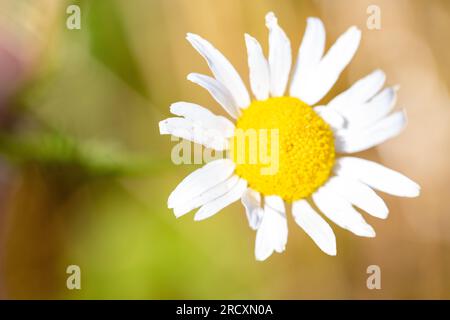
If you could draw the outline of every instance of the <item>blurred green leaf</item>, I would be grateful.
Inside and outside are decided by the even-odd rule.
[[[98,0],[86,2],[88,7],[87,14],[87,22],[91,53],[97,59],[138,93],[147,98],[150,96],[142,74],[139,69],[139,65],[130,47],[123,21],[118,9],[115,1]]]
[[[114,145],[103,144],[96,141],[80,142],[56,132],[51,133],[35,134],[26,134],[21,136],[4,134],[0,135],[0,152],[10,160],[19,164],[36,163],[42,166],[64,168],[90,176],[146,175],[154,173],[162,170],[170,162],[165,159],[150,159],[147,157],[130,155]]]

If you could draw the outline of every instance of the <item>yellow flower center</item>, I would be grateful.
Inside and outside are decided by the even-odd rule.
[[[277,195],[287,201],[293,201],[309,196],[327,180],[334,164],[335,154],[333,134],[328,124],[308,105],[297,98],[289,97],[278,97],[260,101],[253,101],[248,108],[244,109],[236,125],[236,133],[230,142],[231,150],[231,158],[236,164],[236,174],[248,181],[249,186],[265,195]]]

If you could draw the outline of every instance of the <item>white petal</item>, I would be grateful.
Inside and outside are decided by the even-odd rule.
[[[243,179],[239,179],[239,180],[230,191],[223,195],[208,203],[204,205],[197,211],[195,215],[194,220],[199,221],[208,218],[217,213],[224,208],[234,202],[240,199],[243,194],[247,188],[247,182]]]
[[[380,70],[376,70],[371,73],[363,78],[357,81],[348,89],[337,96],[329,102],[328,106],[334,108],[345,115],[345,110],[354,106],[358,106],[366,102],[374,96],[383,87],[386,77],[384,72]]]
[[[265,200],[264,212],[262,221],[257,231],[255,245],[255,256],[257,260],[262,261],[266,259],[275,251],[280,253],[284,251],[287,241],[288,230],[283,201],[282,199],[276,196],[267,196]]]
[[[412,180],[401,174],[385,167],[377,163],[363,159],[351,157],[342,157],[337,160],[337,164],[335,171],[338,175],[351,178],[356,179],[368,185],[373,188],[396,196],[409,197],[417,197],[420,192],[420,186]]]
[[[326,36],[324,27],[322,21],[317,18],[311,17],[307,19],[307,24],[304,36],[301,44],[299,50],[297,62],[294,71],[290,88],[290,95],[298,97],[301,99],[305,94],[303,89],[307,88],[307,84],[312,72],[318,65],[323,55],[325,46],[325,38]]]
[[[393,113],[393,114],[366,128],[361,128],[337,131],[335,142],[336,146],[336,151],[343,153],[353,153],[365,150],[378,145],[393,137],[397,136],[404,128],[407,122],[406,115],[404,111]]]
[[[340,36],[332,47],[328,51],[321,61],[318,70],[318,80],[321,84],[321,97],[316,97],[317,101],[321,99],[331,88],[337,80],[340,74],[352,59],[359,46],[361,35],[361,31],[355,27],[350,27],[344,34]]]
[[[360,105],[356,105],[346,109],[344,116],[348,123],[348,128],[359,128],[366,127],[377,122],[389,114],[392,110],[395,105],[397,97],[397,87],[391,87],[385,89],[378,94],[372,99],[365,103]]]
[[[382,198],[377,195],[370,187],[356,180],[347,178],[340,176],[336,176],[329,179],[327,186],[335,192],[351,203],[375,217],[383,219],[387,218],[389,211]]]
[[[245,40],[247,49],[248,57],[249,72],[251,88],[255,96],[259,100],[266,100],[269,96],[270,83],[268,62],[264,56],[261,46],[257,40],[249,35],[245,33]]]
[[[187,79],[201,86],[207,90],[213,97],[232,117],[236,119],[239,115],[239,110],[237,107],[236,103],[231,94],[228,90],[222,83],[211,77],[205,75],[194,73],[188,75]]]
[[[263,214],[263,211],[261,207],[261,197],[260,193],[250,188],[248,188],[242,196],[241,201],[244,206],[246,211],[246,215],[250,226],[253,230],[257,230],[261,222]]]
[[[250,103],[250,99],[246,88],[241,78],[236,70],[224,55],[207,41],[199,36],[195,34],[188,33],[186,38],[197,51],[203,56],[214,75],[214,77],[226,87],[233,97],[237,105],[242,108],[247,107]]]
[[[356,52],[360,42],[361,34],[360,30],[355,27],[351,27],[342,35],[341,35],[313,71],[310,72],[311,76],[308,77],[306,85],[302,87],[301,93],[296,95],[298,97],[302,100],[311,105],[315,104],[325,96],[337,80],[340,74],[351,60]]]
[[[171,105],[170,108],[171,113],[176,115],[185,117],[186,119],[191,120],[204,126],[211,129],[216,129],[219,131],[223,132],[225,137],[230,137],[234,135],[235,126],[231,121],[224,117],[215,115],[207,109],[197,104],[186,102],[176,102]]]
[[[269,12],[265,17],[266,25],[269,30],[269,55],[268,59],[270,74],[270,90],[273,97],[283,96],[286,89],[287,84],[292,61],[290,41],[283,30],[279,26],[276,17],[273,12]]]
[[[293,215],[296,222],[313,240],[319,247],[323,251],[329,255],[336,256],[336,239],[333,231],[329,225],[320,215],[316,213],[314,209],[310,206],[306,200],[300,200],[294,202],[292,208]]]
[[[193,198],[189,199],[184,203],[178,205],[174,207],[174,213],[177,218],[191,211],[192,210],[212,201],[224,195],[231,190],[238,183],[239,177],[235,175],[226,180],[220,183],[208,190]]]
[[[176,117],[163,120],[159,122],[160,135],[168,134],[200,144],[204,145],[205,147],[220,151],[228,149],[228,138],[224,134],[225,132],[220,131],[215,128],[211,128],[203,127],[201,123],[194,123],[194,121],[183,118]]]
[[[341,227],[350,231],[359,236],[368,237],[375,237],[375,232],[369,224],[368,225],[360,213],[356,211],[348,201],[338,195],[326,184],[318,189],[312,196],[315,203],[320,210],[331,220]]]
[[[334,131],[341,129],[344,125],[345,123],[345,119],[336,111],[334,109],[327,106],[317,106],[312,109],[323,119],[323,120],[329,124]]]
[[[196,170],[187,176],[175,189],[168,198],[168,207],[173,208],[184,203],[190,199],[201,194],[206,191],[229,178],[234,171],[235,165],[231,159],[220,159],[208,163],[201,168]]]

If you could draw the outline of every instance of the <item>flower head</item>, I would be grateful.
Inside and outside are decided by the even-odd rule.
[[[374,237],[376,233],[354,206],[377,218],[387,218],[388,208],[374,190],[405,197],[419,196],[420,186],[402,174],[370,161],[345,155],[371,148],[397,135],[406,125],[405,111],[391,112],[395,104],[397,91],[395,87],[382,89],[385,81],[385,74],[380,70],[376,70],[361,79],[325,105],[317,105],[332,87],[343,70],[353,57],[359,45],[361,33],[356,27],[350,27],[325,54],[325,30],[320,18],[309,18],[294,69],[292,63],[290,40],[278,24],[277,18],[271,12],[266,15],[266,25],[269,30],[269,51],[267,60],[259,42],[249,35],[245,35],[251,89],[255,99],[251,99],[242,79],[228,60],[212,45],[198,35],[188,34],[187,39],[204,58],[214,77],[198,74],[189,74],[188,79],[206,89],[236,123],[224,117],[215,115],[203,107],[192,103],[180,102],[171,105],[171,112],[178,116],[160,121],[160,133],[181,137],[219,151],[226,150],[230,152],[228,157],[210,162],[186,177],[169,196],[168,205],[178,217],[199,207],[194,219],[202,220],[215,214],[228,205],[241,199],[251,228],[256,230],[255,256],[259,260],[265,260],[274,252],[284,252],[288,234],[286,206],[291,206],[295,222],[307,233],[324,252],[330,255],[336,255],[336,240],[333,231],[321,214],[339,226],[359,236]]]

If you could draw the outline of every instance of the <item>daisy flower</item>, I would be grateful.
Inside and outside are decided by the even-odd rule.
[[[245,33],[245,43],[247,48],[250,86],[255,99],[251,98],[240,76],[227,58],[210,43],[198,35],[189,33],[187,39],[206,61],[214,77],[195,73],[188,74],[188,79],[206,89],[235,121],[214,114],[200,105],[184,102],[171,104],[170,111],[177,116],[159,122],[160,134],[170,134],[218,151],[231,150],[231,156],[212,161],[187,176],[169,196],[168,206],[179,217],[199,207],[194,220],[202,220],[212,216],[235,201],[241,200],[251,229],[256,230],[255,256],[257,260],[265,260],[275,251],[280,253],[285,250],[288,234],[287,209],[290,205],[294,222],[308,234],[321,250],[330,255],[336,255],[336,241],[334,232],[324,217],[341,227],[361,237],[375,237],[375,232],[355,207],[375,217],[385,219],[388,215],[388,208],[375,190],[402,197],[417,197],[421,191],[419,185],[403,175],[374,162],[347,155],[371,148],[399,134],[406,124],[405,111],[391,112],[396,102],[397,87],[384,88],[385,74],[380,70],[376,70],[356,82],[325,105],[319,103],[332,87],[343,70],[352,59],[360,43],[361,31],[352,26],[325,52],[325,28],[319,18],[308,18],[305,33],[299,49],[297,61],[292,68],[291,42],[278,24],[276,16],[271,12],[264,17],[268,31],[269,50],[267,60],[259,41]],[[267,163],[260,161],[250,162],[252,148],[244,147],[244,161],[236,161],[236,131],[277,129],[277,171],[265,175],[262,170]],[[267,140],[265,148],[270,148],[271,140]]]

